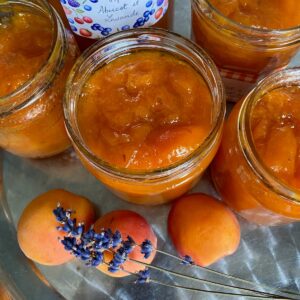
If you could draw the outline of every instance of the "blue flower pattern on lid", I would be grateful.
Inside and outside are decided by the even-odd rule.
[[[166,12],[168,8],[168,0],[141,0],[137,2],[133,0],[123,0],[113,3],[108,0],[60,0],[60,2],[63,7],[68,20],[71,26],[72,31],[79,35],[89,38],[97,39],[105,37],[116,32],[142,27],[148,27],[154,24],[160,20]]]

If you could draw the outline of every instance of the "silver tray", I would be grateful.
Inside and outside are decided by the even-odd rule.
[[[152,225],[158,237],[160,249],[176,254],[166,233],[166,221],[170,206],[147,207],[132,205],[121,200],[112,194],[100,183],[82,167],[74,152],[70,150],[59,156],[44,160],[32,160],[22,159],[5,152],[2,153],[1,164],[0,233],[0,281],[10,292],[14,299],[42,300],[69,299],[110,299],[143,300],[162,299],[166,300],[197,299],[228,299],[228,297],[207,293],[195,293],[154,285],[133,285],[134,278],[130,277],[119,279],[111,278],[94,269],[86,267],[81,263],[76,261],[57,267],[47,267],[35,265],[25,258],[19,249],[16,238],[15,226],[22,211],[29,201],[38,195],[52,188],[62,188],[85,196],[94,202],[98,208],[99,215],[115,209],[130,209],[142,214]],[[300,223],[270,228],[257,226],[240,219],[242,231],[242,239],[238,250],[234,255],[224,258],[210,268],[257,283],[296,292],[300,292]],[[178,0],[175,4],[175,18],[174,31],[190,37],[190,7],[186,1]],[[211,274],[204,270],[189,269],[157,254],[154,264],[174,270],[187,273],[211,280],[220,280],[220,277]],[[207,172],[194,191],[200,191],[217,196]],[[155,278],[170,283],[178,283],[174,278],[154,273]],[[202,289],[213,290],[209,285],[201,285]],[[195,283],[186,281],[192,287],[196,287]],[[228,285],[236,282],[227,280]]]

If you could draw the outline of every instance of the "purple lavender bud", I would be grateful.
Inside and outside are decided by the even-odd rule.
[[[129,236],[127,236],[127,240],[126,240],[122,242],[123,248],[124,248],[126,253],[129,254],[133,251],[134,246],[136,245],[133,239]]]
[[[73,248],[73,252],[72,252],[75,256],[80,258],[81,260],[85,261],[91,258],[91,252],[87,249],[85,248],[83,244],[79,244],[77,245]]]
[[[67,233],[69,233],[73,230],[72,229],[69,225],[70,224],[66,223],[62,226],[58,227],[59,232],[60,231],[63,231]]]
[[[144,254],[144,258],[146,259],[150,257],[152,253],[153,249],[154,251],[153,246],[150,240],[146,240],[141,244],[140,248],[141,246],[141,253]]]
[[[61,204],[58,204],[56,209],[53,210],[53,214],[55,215],[57,221],[61,223],[62,224],[64,224],[68,219],[70,215],[69,213],[67,214],[68,211],[64,210],[64,208],[59,205]]]
[[[109,240],[107,240],[107,238],[105,236],[104,232],[100,232],[102,233],[95,233],[94,235],[93,242],[93,246],[94,248],[99,250],[104,248],[102,244],[109,244]],[[105,248],[105,249],[109,249],[107,248]]]
[[[149,269],[146,268],[145,270],[142,270],[137,273],[137,275],[140,277],[134,282],[140,284],[149,283],[150,281],[150,273]]]
[[[90,264],[92,267],[96,267],[102,263],[103,263],[103,253],[101,252],[93,252],[92,254],[92,258],[90,262]]]
[[[187,255],[186,255],[182,258],[182,262],[181,263],[185,265],[193,265],[194,263],[191,257]]]
[[[77,235],[76,228],[76,219],[68,219],[65,225],[67,225],[69,227],[69,231],[68,231],[72,236],[76,236]]]
[[[108,241],[112,239],[113,235],[112,231],[109,229],[103,231],[104,235],[103,238],[104,238]]]
[[[81,239],[84,244],[88,244],[93,241],[94,235],[95,237],[95,232],[93,228],[90,228],[87,232],[83,233]]]
[[[86,249],[84,251],[83,249],[80,256],[81,260],[85,261],[89,259],[90,259],[91,255],[90,251]]]
[[[102,247],[105,249],[110,249],[113,245],[113,235],[111,230],[109,229],[102,231],[102,237],[101,239],[102,243]]]
[[[60,222],[64,219],[65,215],[64,214],[63,208],[61,206],[57,206],[57,208],[53,210],[53,214],[55,215],[57,221]]]
[[[78,244],[74,246],[73,249],[72,254],[76,256],[74,257],[80,257],[82,252],[83,247],[82,246],[81,244]]]
[[[119,266],[115,266],[112,264],[110,264],[108,268],[108,271],[112,273],[115,273],[120,270],[120,267]]]
[[[63,241],[62,239],[61,242],[64,246],[65,250],[70,251],[72,251],[73,248],[76,247],[76,238],[72,237],[64,237]]]
[[[85,227],[83,223],[80,223],[76,228],[76,232],[77,234],[75,235],[81,236],[83,234]]]
[[[127,254],[124,248],[122,247],[121,247],[117,250],[118,251],[114,253],[114,256],[112,261],[115,262],[116,265],[122,265],[125,261],[126,263],[127,258]]]
[[[115,248],[119,246],[121,244],[122,240],[121,233],[118,231],[117,231],[113,234],[112,239],[112,247]]]

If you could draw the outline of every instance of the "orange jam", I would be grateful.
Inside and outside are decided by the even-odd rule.
[[[269,29],[285,29],[300,26],[300,4],[298,0],[228,0],[209,0],[210,3],[225,16],[230,19],[243,25],[251,27]]]
[[[82,92],[81,99],[78,105],[78,122],[81,134],[86,144],[95,155],[111,165],[129,170],[149,170],[167,167],[192,153],[203,141],[208,135],[212,126],[212,99],[208,88],[202,77],[189,65],[166,53],[152,51],[154,52],[142,52],[121,57],[100,69],[93,74],[86,84]]]
[[[28,11],[16,13],[7,24],[0,26],[0,82],[0,97],[2,97],[13,92],[36,74],[45,62],[50,54],[53,34],[49,18],[45,15],[38,15]]]
[[[244,74],[251,74],[251,78],[255,78],[262,74],[284,67],[288,64],[299,48],[299,29],[295,28],[300,26],[300,1],[295,0],[193,0],[193,28],[195,40],[211,55],[215,62],[220,68]]]
[[[3,19],[0,25],[0,133],[0,146],[6,150],[21,156],[32,157],[44,157],[56,154],[66,149],[70,143],[64,128],[62,105],[62,100],[66,78],[77,54],[76,47],[72,42],[71,36],[67,38],[66,33],[57,20],[52,20],[46,12],[47,8],[40,9],[32,6],[28,0],[26,4],[10,4],[8,17]],[[55,33],[54,25],[57,21],[58,27]]]
[[[283,87],[272,91],[260,100],[253,109],[251,123],[251,128],[255,147],[261,160],[272,173],[276,177],[289,186],[300,190],[300,86],[293,86],[289,87]]]
[[[182,172],[180,176],[174,176],[165,181],[156,179],[152,184],[150,179],[151,173],[170,168],[187,161],[204,142],[211,132],[214,123],[213,110],[214,105],[210,90],[202,75],[186,62],[164,51],[152,50],[145,50],[131,53],[117,58],[94,72],[84,85],[77,106],[77,122],[81,138],[89,151],[107,165],[129,177],[137,172],[144,174],[144,179],[137,182],[133,180],[119,180],[95,167],[83,154],[79,153],[81,158],[88,169],[99,179],[121,197],[132,202],[151,205],[163,203],[180,196],[192,187],[209,164],[216,152],[220,139],[220,129],[208,155],[203,155],[203,159]]]
[[[219,151],[213,164],[212,171],[214,181],[224,201],[249,220],[263,225],[275,225],[281,223],[287,223],[300,218],[300,202],[291,198],[300,196],[300,86],[292,85],[273,89],[262,96],[253,106],[249,115],[249,130],[247,134],[259,167],[254,164],[252,156],[248,152],[249,146],[243,142],[242,131],[237,131],[238,116],[242,102],[238,103],[234,108],[225,127],[224,136]],[[289,198],[284,194],[286,190],[291,190]]]

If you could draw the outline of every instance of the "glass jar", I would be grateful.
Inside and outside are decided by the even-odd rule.
[[[229,100],[238,100],[253,88],[255,83],[259,78],[263,78],[269,72],[286,67],[299,49],[300,41],[300,23],[299,27],[277,30],[261,29],[242,25],[226,17],[210,4],[210,0],[192,0],[192,15],[193,33],[195,41],[207,51],[219,68],[228,92]]]
[[[224,119],[225,109],[225,101],[222,83],[218,72],[214,64],[204,52],[194,44],[180,36],[163,30],[155,29],[141,29],[133,31],[122,32],[98,42],[80,57],[71,72],[67,85],[64,104],[65,120],[68,133],[79,156],[86,168],[103,183],[116,194],[127,201],[139,204],[154,205],[165,203],[180,196],[193,187],[212,160],[219,146]],[[113,167],[94,155],[85,144],[79,132],[77,118],[77,107],[82,88],[90,75],[97,69],[116,58],[140,50],[160,50],[175,55],[190,64],[194,69],[200,73],[206,82],[212,97],[213,106],[212,125],[210,133],[203,143],[190,155],[177,163],[165,168],[142,172],[138,171],[134,172]]]
[[[57,0],[48,0],[60,14],[66,26],[73,31],[78,44],[81,50],[83,50],[90,46],[100,38],[104,38],[108,35],[122,30],[126,30],[138,27],[147,27],[154,26],[158,28],[170,29],[172,25],[173,8],[174,0],[120,0],[116,1],[106,0],[95,0],[86,2],[81,0],[77,1]]]
[[[232,208],[242,216],[252,222],[263,225],[274,225],[293,222],[300,220],[300,192],[290,187],[278,179],[263,163],[259,157],[254,145],[252,138],[251,123],[251,116],[252,110],[256,103],[271,91],[281,87],[292,86],[299,86],[300,76],[300,69],[288,69],[284,71],[274,73],[260,82],[258,86],[249,93],[244,100],[237,103],[230,115],[224,130],[224,133],[220,148],[212,165],[212,177],[216,187],[220,194],[222,199]]]
[[[22,18],[22,22],[27,22],[23,19],[34,14],[35,18],[43,18],[43,22],[48,24],[48,18],[52,36],[51,45],[48,53],[43,53],[42,61],[32,76],[26,75],[26,79],[14,89],[10,92],[0,96],[0,146],[6,150],[20,156],[35,158],[48,157],[59,153],[70,147],[70,142],[66,133],[64,125],[62,102],[66,79],[71,68],[77,56],[77,48],[71,35],[67,33],[55,11],[44,1],[29,1],[5,1],[0,4],[0,11],[6,15],[6,19],[2,19],[3,22],[1,30],[11,30],[11,26],[15,26],[16,22],[14,18]],[[33,53],[40,51],[38,43],[34,46],[25,41],[15,41],[14,40],[6,43],[16,43],[12,47],[17,50],[16,55],[21,51],[20,57],[25,53],[23,64],[36,64],[35,60],[26,60]],[[12,73],[7,76],[14,76],[15,83],[21,78],[17,77],[24,74],[11,71]],[[20,66],[25,73],[29,66],[27,65]],[[7,63],[4,58],[1,62],[2,66]],[[6,53],[6,56],[10,55],[14,55],[14,53]],[[13,33],[9,32],[10,38]],[[27,30],[32,30],[29,26]],[[41,42],[44,37],[40,37]],[[32,34],[36,34],[35,30]]]

